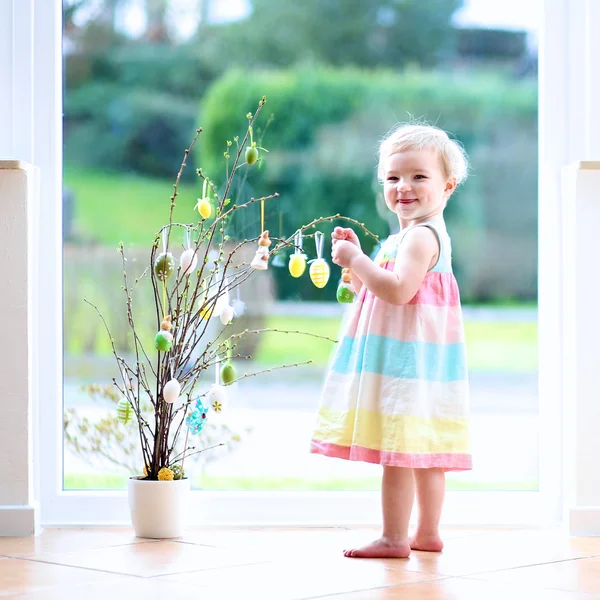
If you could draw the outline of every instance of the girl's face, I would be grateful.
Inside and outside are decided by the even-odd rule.
[[[390,155],[386,160],[384,174],[384,193],[386,204],[390,210],[396,214],[402,228],[426,221],[435,216],[442,214],[448,199],[456,187],[456,179],[445,176],[438,151],[433,149],[401,151]]]

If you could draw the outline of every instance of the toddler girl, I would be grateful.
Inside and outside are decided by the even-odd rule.
[[[397,216],[401,232],[386,239],[374,261],[362,252],[354,230],[337,226],[332,235],[332,261],[350,270],[357,297],[344,335],[337,348],[325,384],[311,451],[323,455],[383,465],[382,491],[383,529],[381,538],[362,548],[345,550],[346,557],[408,557],[411,550],[442,551],[443,544],[438,531],[445,492],[445,472],[472,469],[469,449],[467,368],[459,291],[451,268],[451,246],[442,215],[449,197],[467,176],[468,165],[464,150],[443,131],[428,125],[399,125],[380,145],[378,175],[383,185],[386,207]],[[419,512],[417,529],[410,539],[407,533],[416,489]]]

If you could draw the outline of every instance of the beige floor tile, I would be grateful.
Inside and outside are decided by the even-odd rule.
[[[42,563],[21,559],[5,559],[0,562],[0,596],[28,593],[36,591],[49,590],[60,588],[76,587],[82,584],[91,583],[95,584],[130,579],[96,571]]]
[[[62,586],[54,589],[31,592],[25,595],[8,596],[14,600],[135,600],[141,599],[146,600],[207,600],[200,597],[198,588],[172,582],[162,582],[151,579],[141,579],[132,577],[110,583],[98,583],[90,585]],[[7,600],[2,595],[2,600]]]
[[[491,584],[487,582],[455,578],[449,578],[429,582],[386,588],[355,593],[321,597],[319,600],[510,600],[597,600],[600,596],[592,595],[584,595],[566,591],[546,590],[501,584]]]
[[[300,557],[313,554],[330,555],[339,555],[356,537],[357,533],[341,529],[316,530],[304,529],[296,530],[279,530],[212,532],[192,531],[185,535],[182,540],[190,543],[207,545],[222,548],[259,551],[275,559],[279,559],[283,556]],[[377,534],[371,533],[367,536],[371,538]]]
[[[414,570],[448,576],[461,576],[491,571],[504,570],[522,566],[573,559],[587,555],[566,536],[550,536],[545,532],[518,532],[495,532],[461,538],[449,539],[445,541],[445,547],[442,553],[413,552],[407,564],[393,563],[394,568]]]
[[[169,574],[209,569],[260,562],[268,559],[256,552],[249,552],[210,547],[171,541],[157,541],[159,542],[134,544],[69,553],[44,554],[36,557],[37,560],[61,564],[143,577],[152,577]]]
[[[492,582],[503,582],[522,585],[535,585],[539,587],[566,590],[600,595],[600,558],[588,558],[519,568],[480,575],[476,578]]]
[[[341,559],[325,560],[316,557],[308,560],[283,561],[208,571],[201,573],[189,573],[163,578],[173,582],[192,584],[197,582],[202,586],[199,590],[199,596],[214,599],[275,600],[292,600],[318,597],[323,595],[410,583],[431,579],[431,575],[413,572],[389,570],[382,561],[356,560]]]
[[[317,554],[324,557],[337,557],[343,554],[343,549],[367,543],[380,536],[380,530],[372,528],[363,528],[352,530],[341,528],[308,528],[306,529],[269,529],[218,531],[190,530],[182,539],[187,542],[223,548],[246,550],[258,550],[265,555],[277,560],[283,556],[296,557],[303,557]],[[481,531],[465,530],[444,531],[444,539],[461,539],[481,535]]]
[[[17,556],[33,556],[39,554],[51,552],[68,552],[101,548],[125,544],[149,542],[149,540],[135,537],[132,529],[93,529],[71,528],[54,528],[43,530],[39,535],[27,537],[0,537],[0,555]]]

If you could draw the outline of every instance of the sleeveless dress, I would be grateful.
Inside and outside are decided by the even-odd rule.
[[[385,240],[374,262],[386,270],[393,271],[398,249],[407,233],[414,227],[428,226],[438,237],[440,252],[437,263],[427,274],[415,297],[406,305],[393,305],[374,296],[364,285],[352,306],[345,332],[335,352],[324,384],[316,427],[311,444],[311,453],[390,466],[416,468],[440,468],[448,472],[472,469],[468,412],[469,394],[464,332],[458,286],[451,268],[451,243],[442,218],[405,229]]]

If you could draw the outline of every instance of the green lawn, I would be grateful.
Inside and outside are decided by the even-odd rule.
[[[192,484],[194,488],[210,491],[257,491],[262,490],[281,491],[376,491],[380,489],[381,479],[377,477],[351,478],[344,479],[338,478],[309,480],[292,477],[279,478],[273,477],[231,477],[205,476],[192,478]],[[64,489],[69,490],[78,490],[97,489],[118,490],[127,489],[127,476],[115,474],[67,473],[64,480]],[[468,482],[458,477],[448,476],[447,482],[448,490],[457,491],[491,491],[500,490],[523,491],[537,491],[537,481],[528,481]]]
[[[472,321],[466,323],[466,334],[469,368],[474,371],[513,372],[529,372],[537,370],[537,322],[504,322]],[[286,335],[274,332],[270,332],[263,335],[255,357],[260,364],[270,365],[307,360],[311,358],[316,366],[326,366],[334,345],[327,341],[304,335]],[[339,318],[325,317],[271,316],[267,322],[267,327],[281,329],[305,331],[337,339],[339,332]]]
[[[172,181],[119,173],[115,174],[87,169],[75,168],[65,164],[64,175],[64,186],[74,194],[74,230],[78,237],[105,245],[116,246],[122,239],[127,246],[152,244],[155,232],[168,220],[170,201],[176,174]],[[189,223],[198,217],[194,208],[200,187],[182,183],[179,188],[174,215],[174,221]]]

